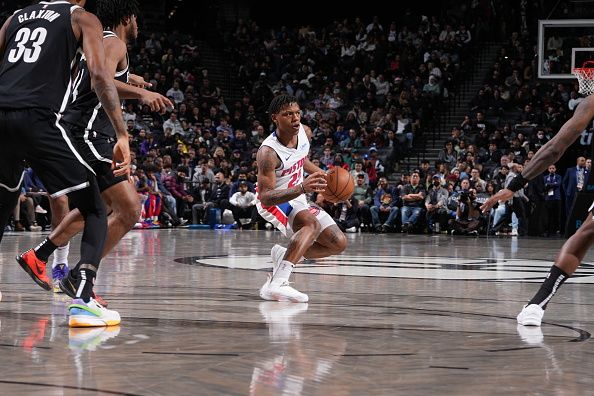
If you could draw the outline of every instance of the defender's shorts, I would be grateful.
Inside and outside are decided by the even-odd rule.
[[[113,159],[113,149],[115,145],[114,139],[106,137],[93,131],[80,128],[68,123],[64,123],[65,129],[73,136],[77,150],[86,162],[91,166],[95,173],[100,192],[102,192],[114,185],[127,180],[127,176],[115,176],[111,167]]]
[[[37,108],[15,110],[11,109],[0,109],[0,134],[2,141],[0,145],[0,182],[3,186],[13,189],[19,185],[23,167],[23,158],[29,163],[41,180],[51,197],[57,197],[89,186],[88,173],[93,171],[76,150],[71,137],[59,122],[60,116],[49,109]]]

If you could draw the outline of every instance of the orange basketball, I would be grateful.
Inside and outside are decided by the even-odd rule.
[[[351,197],[354,191],[354,181],[350,173],[343,168],[335,167],[326,172],[326,178],[327,186],[323,194],[324,198],[329,201],[335,203],[347,200]]]

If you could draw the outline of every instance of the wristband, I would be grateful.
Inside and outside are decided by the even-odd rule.
[[[524,186],[528,181],[520,174],[518,174],[511,180],[509,184],[506,188],[511,191],[515,193],[516,192],[523,188]]]
[[[300,184],[301,188],[303,194],[306,194],[306,191],[304,187],[303,183]]]

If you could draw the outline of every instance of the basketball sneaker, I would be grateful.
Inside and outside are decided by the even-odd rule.
[[[77,351],[87,350],[92,351],[96,350],[98,346],[110,339],[116,337],[120,331],[120,325],[115,325],[117,326],[85,328],[75,327],[69,329],[69,349]]]
[[[76,292],[78,288],[78,279],[72,276],[72,271],[68,271],[66,276],[59,281],[58,284],[59,289],[71,298],[76,299]],[[108,307],[108,302],[101,297],[95,294],[94,290],[91,295],[91,297],[104,307]]]
[[[53,289],[54,293],[62,293],[62,292],[59,286],[59,282],[63,279],[68,276],[69,270],[68,265],[64,263],[65,264],[59,264],[52,268]]]
[[[268,274],[267,280],[260,290],[260,297],[265,300],[274,301],[286,301],[298,303],[303,303],[308,302],[308,295],[300,292],[292,287],[288,281],[284,281],[280,282],[276,281],[272,281],[272,275]]]
[[[109,326],[118,325],[121,321],[119,313],[114,310],[109,310],[98,303],[95,299],[91,298],[89,302],[85,303],[82,299],[74,299],[72,303],[68,308],[69,312],[69,327],[86,327]]]
[[[281,245],[276,244],[272,247],[271,252],[271,256],[273,265],[273,269],[272,274],[274,275],[284,256],[287,249],[286,248],[281,246]]]
[[[16,260],[23,270],[40,286],[47,291],[52,290],[51,282],[47,275],[46,270],[46,262],[38,259],[32,248],[24,253],[17,256]]]
[[[281,341],[293,338],[299,338],[300,334],[301,325],[294,320],[294,317],[308,309],[308,304],[294,304],[286,302],[282,303],[267,301],[259,303],[259,310],[269,329],[269,337],[274,341]]]
[[[525,305],[522,310],[517,316],[517,320],[518,324],[526,326],[540,326],[542,319],[544,315],[544,311],[539,305],[535,304],[531,304],[529,305]]]

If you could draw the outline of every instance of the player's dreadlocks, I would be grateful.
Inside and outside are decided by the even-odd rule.
[[[280,112],[284,107],[289,105],[293,103],[298,103],[297,97],[289,95],[282,94],[273,98],[269,106],[268,111],[269,115],[276,114]]]
[[[139,4],[137,0],[97,0],[97,10],[96,14],[105,29],[113,29],[117,26],[124,23],[128,18],[139,14]]]

